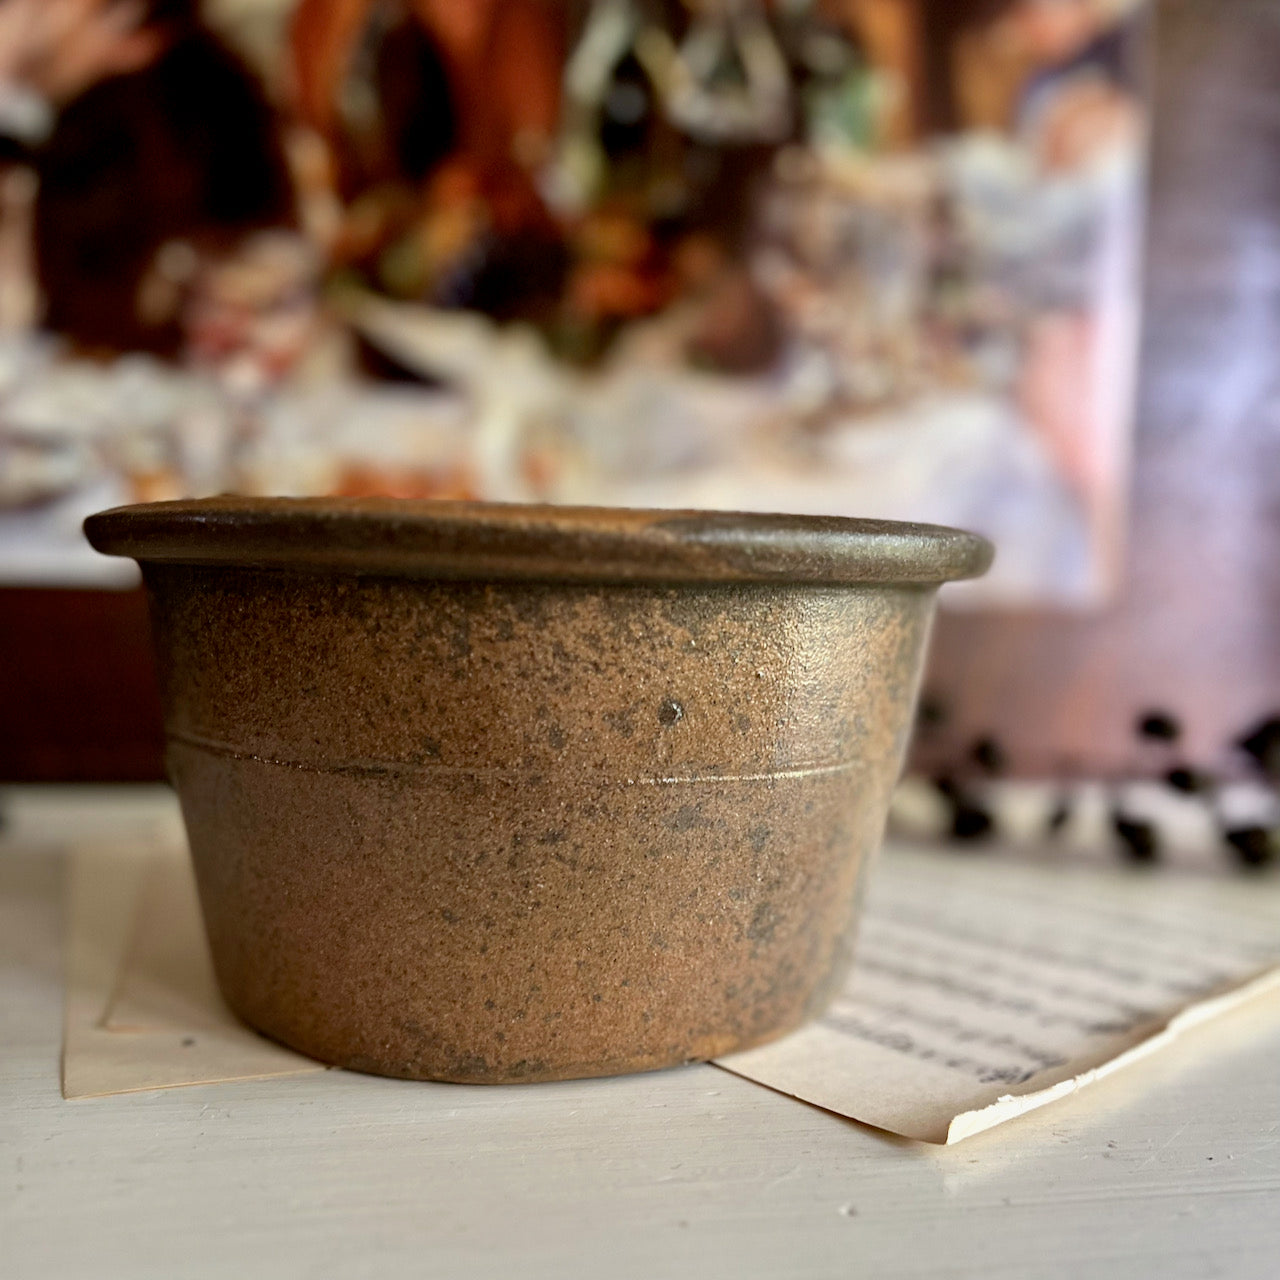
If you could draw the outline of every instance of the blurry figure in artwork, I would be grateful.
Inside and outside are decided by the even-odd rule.
[[[535,315],[559,293],[563,260],[560,237],[534,181],[555,130],[560,92],[561,19],[557,6],[525,0],[300,0],[291,29],[292,77],[298,114],[325,146],[328,184],[345,208],[328,246],[336,263],[361,270],[379,287],[397,296],[478,309],[502,319]]]
[[[936,6],[926,30],[926,61],[932,97],[931,126],[940,131],[995,129],[1041,144],[1041,161],[1048,167],[1063,167],[1083,160],[1087,151],[1133,140],[1129,130],[1141,121],[1138,91],[1142,73],[1136,29],[1143,21],[1144,0],[951,0]]]
[[[1124,386],[1116,374],[1122,359],[1114,355],[1132,341],[1136,262],[1128,229],[1140,218],[1140,175],[1136,167],[1145,125],[1136,26],[1143,21],[1133,0],[1015,0],[998,6],[989,21],[974,28],[959,45],[960,91],[980,118],[988,110],[1034,157],[1046,224],[1057,222],[1058,234],[1040,249],[1039,266],[1027,275],[1025,296],[1036,312],[1025,328],[1017,386],[1020,406],[1065,480],[1086,506],[1095,507],[1115,468],[1116,404],[1105,401],[1103,386]],[[1003,84],[994,72],[1001,64],[1010,68]]]
[[[267,99],[249,71],[200,21],[196,0],[0,0],[0,126],[8,133],[8,157],[28,164],[40,180],[32,214],[35,270],[44,305],[43,323],[86,352],[144,351],[175,356],[183,345],[182,318],[190,286],[208,263],[233,254],[248,234],[293,223],[291,187]]]
[[[245,238],[234,254],[210,258],[200,264],[188,290],[182,316],[187,363],[195,370],[211,373],[235,397],[253,396],[294,373],[318,339],[314,286],[320,269],[313,249],[304,239],[287,231],[261,231]]]
[[[1018,0],[991,28],[986,37],[1025,61],[1027,69],[1012,106],[1012,125],[1032,143],[1046,172],[1078,170],[1136,142],[1141,126],[1141,109],[1135,83],[1140,72],[1134,64],[1134,40],[1123,19],[1134,6],[1128,0]]]

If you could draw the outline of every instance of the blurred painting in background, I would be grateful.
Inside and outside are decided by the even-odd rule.
[[[993,575],[956,592],[958,604],[1092,606],[1108,598],[1122,543],[1136,343],[1146,109],[1142,75],[1148,16],[1140,0],[209,0],[0,0],[0,576],[6,583],[109,584],[130,567],[92,556],[78,535],[84,513],[118,503],[214,493],[393,495],[785,510],[935,521],[985,531],[1001,550]]]

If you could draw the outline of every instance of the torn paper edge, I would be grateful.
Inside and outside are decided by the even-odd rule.
[[[1271,969],[1224,992],[1183,1008],[1160,1029],[1108,1061],[1059,1083],[1028,1094],[1003,1096],[985,1107],[959,1114],[950,1121],[944,1143],[950,1145],[1067,1096],[1159,1050],[1187,1030],[1212,1019],[1235,1007],[1280,987],[1280,968]]]

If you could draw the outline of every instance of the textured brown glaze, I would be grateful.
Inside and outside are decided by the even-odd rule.
[[[143,561],[161,658],[171,774],[181,798],[218,977],[229,1003],[253,1026],[322,1060],[389,1075],[480,1082],[550,1079],[647,1069],[716,1056],[786,1032],[820,1010],[846,969],[862,869],[879,838],[904,746],[938,581],[983,571],[991,552],[981,540],[951,531],[838,520],[407,503],[307,503],[229,499],[122,509],[89,519],[93,545]]]

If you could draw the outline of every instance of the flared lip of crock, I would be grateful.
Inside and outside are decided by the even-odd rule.
[[[981,575],[991,563],[994,548],[979,535],[935,525],[837,517],[665,509],[642,509],[379,498],[281,498],[223,496],[118,507],[92,515],[83,524],[89,543],[100,552],[149,563],[322,571],[381,576],[489,580],[511,579],[582,582],[789,582],[819,584],[933,584]]]

